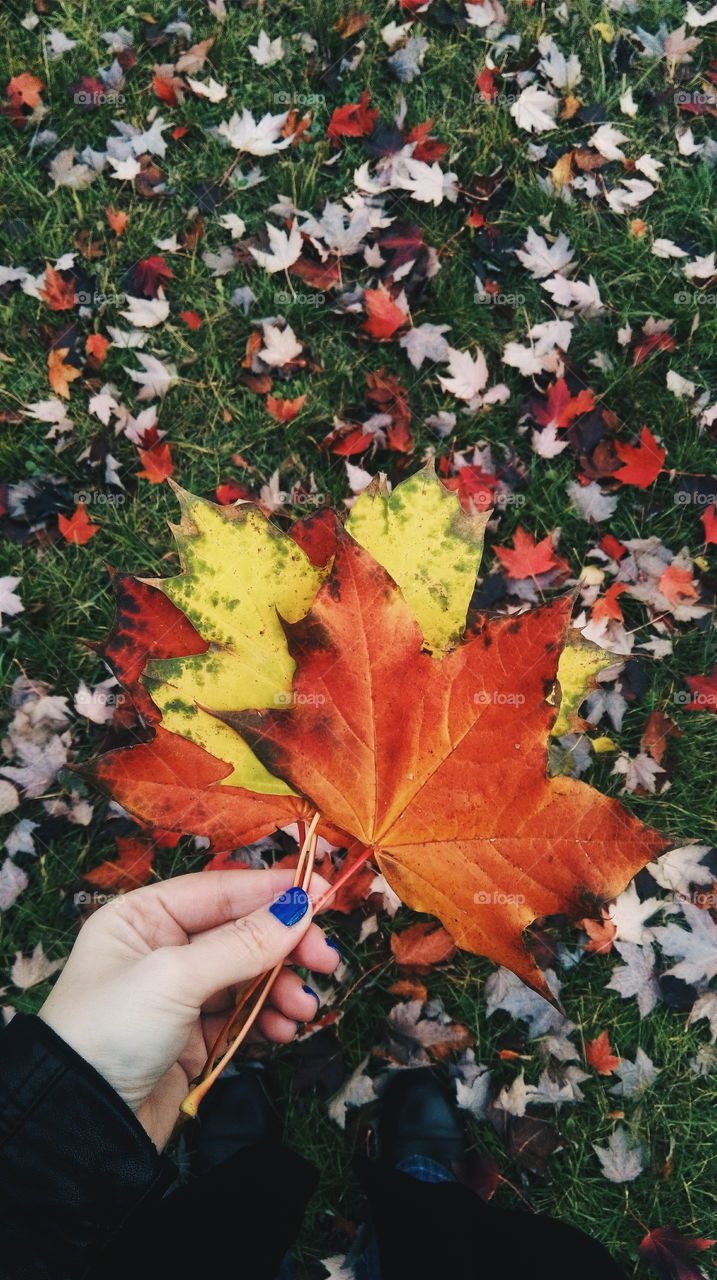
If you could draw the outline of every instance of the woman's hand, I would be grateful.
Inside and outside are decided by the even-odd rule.
[[[327,974],[338,964],[338,953],[311,918],[311,905],[328,887],[322,877],[313,875],[308,898],[292,888],[293,870],[202,871],[132,891],[103,906],[84,923],[69,958],[39,1016],[107,1080],[132,1109],[156,1145],[161,1148],[171,1134],[181,1102],[233,1006],[236,988],[284,960]],[[263,1036],[283,1044],[293,1038],[299,1022],[314,1018],[319,1001],[288,967],[279,976],[256,1025]]]

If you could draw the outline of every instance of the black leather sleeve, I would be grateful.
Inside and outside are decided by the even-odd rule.
[[[137,1119],[109,1083],[36,1016],[17,1014],[0,1034],[0,1269],[4,1280],[79,1280],[91,1266],[94,1252],[105,1245],[134,1212],[165,1192],[176,1172],[172,1163],[158,1152]]]

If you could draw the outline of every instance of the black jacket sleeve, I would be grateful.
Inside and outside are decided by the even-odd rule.
[[[79,1280],[91,1266],[94,1255],[149,1199],[159,1199],[175,1177],[175,1166],[158,1152],[132,1112],[104,1078],[37,1017],[18,1013],[0,1034],[0,1253],[3,1280]]]

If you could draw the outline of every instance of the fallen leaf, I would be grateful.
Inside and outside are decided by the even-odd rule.
[[[396,963],[400,966],[421,974],[428,973],[433,966],[451,958],[455,953],[456,949],[454,941],[444,928],[436,927],[433,921],[420,921],[401,932],[391,934],[391,949]]]
[[[58,526],[61,533],[67,542],[77,545],[84,545],[99,531],[100,526],[90,522],[85,504],[80,502],[72,516],[67,518],[59,512],[58,517]]]

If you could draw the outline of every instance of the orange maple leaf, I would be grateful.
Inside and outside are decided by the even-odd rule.
[[[419,921],[404,930],[391,935],[391,950],[397,964],[418,973],[428,973],[434,965],[451,958],[456,952],[455,942],[449,933],[432,921]]]
[[[667,567],[660,576],[658,583],[658,591],[673,605],[677,605],[689,599],[698,599],[699,591],[693,581],[692,576],[688,570],[672,564]]]
[[[495,547],[496,554],[512,579],[523,579],[539,575],[561,565],[561,561],[556,557],[551,538],[547,536],[537,543],[532,535],[518,526],[513,536],[514,549]]]
[[[70,398],[70,383],[81,376],[81,369],[65,362],[65,358],[69,353],[69,348],[52,348],[48,353],[48,374],[51,387],[62,398]]]
[[[171,448],[169,443],[165,441],[154,445],[147,449],[138,448],[138,454],[144,469],[136,473],[140,477],[147,478],[150,483],[156,484],[162,482],[174,473],[174,467],[171,455]]]
[[[279,422],[287,422],[292,420],[300,413],[308,396],[304,394],[292,399],[278,398],[268,395],[266,401],[266,408],[268,413]]]
[[[92,524],[89,520],[85,504],[81,502],[71,517],[67,518],[61,514],[58,514],[58,527],[65,540],[76,545],[85,545],[100,529],[100,525]]]
[[[125,211],[116,211],[113,207],[108,206],[105,211],[106,217],[109,225],[118,237],[122,236],[126,228],[130,216]]]
[[[26,72],[19,75],[12,77],[7,86],[6,94],[13,104],[22,105],[32,109],[36,108],[40,103],[40,96],[45,87],[42,81],[30,73]]]
[[[616,441],[615,449],[623,467],[613,473],[614,478],[623,483],[645,488],[652,484],[662,470],[667,451],[659,445],[647,427],[643,425],[637,446]]]
[[[88,335],[85,344],[85,350],[88,357],[93,359],[96,365],[101,365],[106,358],[106,355],[111,343],[110,339],[103,335],[98,333]]]
[[[608,1031],[604,1030],[595,1039],[587,1044],[585,1054],[587,1063],[595,1069],[599,1074],[606,1075],[612,1074],[621,1061],[620,1057],[614,1055],[609,1043]]]
[[[152,878],[155,843],[139,837],[118,838],[115,841],[119,856],[117,860],[108,860],[82,875],[82,879],[107,889],[112,888],[123,891],[128,891],[146,883]]]
[[[563,913],[576,917],[599,914],[599,905],[613,899],[642,865],[668,846],[668,841],[639,822],[620,804],[574,778],[546,776],[548,734],[557,712],[544,701],[554,678],[571,611],[568,597],[520,616],[487,620],[474,636],[441,660],[424,653],[422,634],[394,581],[366,552],[341,530],[332,571],[305,620],[285,625],[291,657],[297,662],[292,706],[278,710],[214,713],[240,733],[271,772],[283,778],[322,815],[322,820],[370,849],[393,889],[413,909],[437,916],[458,944],[506,965],[550,999],[549,989],[520,935],[535,917]]]
[[[374,290],[364,290],[363,301],[367,317],[361,327],[362,331],[377,339],[389,339],[402,326],[408,323],[408,317],[395,303],[383,285]]]
[[[67,280],[50,264],[46,264],[45,273],[45,283],[41,295],[52,311],[60,311],[72,309],[76,303],[75,284],[73,279]]]

